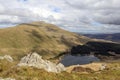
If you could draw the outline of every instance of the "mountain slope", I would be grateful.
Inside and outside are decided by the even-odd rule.
[[[89,41],[90,39],[86,37],[82,36],[79,36],[75,34],[61,29],[54,25],[43,22],[35,22],[31,23],[26,23],[18,25],[17,26],[3,29],[0,29],[0,55],[4,54],[8,54],[14,56],[12,55],[19,57],[23,56],[27,53],[31,51],[35,51],[41,54],[43,57],[48,59],[56,56],[66,51],[72,47],[73,46],[77,45],[81,45]]]
[[[120,33],[114,33],[112,34],[85,34],[85,36],[87,36],[91,38],[101,39],[110,40],[115,42],[119,42],[120,44]]]

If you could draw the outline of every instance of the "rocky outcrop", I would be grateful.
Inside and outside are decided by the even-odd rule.
[[[30,66],[35,67],[39,69],[44,69],[49,72],[53,72],[58,73],[62,71],[65,71],[65,69],[64,65],[60,63],[56,65],[56,64],[51,62],[47,60],[43,60],[42,57],[43,56],[41,56],[36,53],[32,53],[30,54],[29,54],[21,59],[20,64],[19,62],[18,66]]]
[[[0,56],[0,60],[6,59],[7,61],[12,62],[13,62],[13,58],[9,55],[4,55],[6,56]]]

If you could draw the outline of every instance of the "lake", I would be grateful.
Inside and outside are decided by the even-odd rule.
[[[78,65],[79,63],[79,65],[83,64],[87,64],[93,62],[100,61],[98,58],[93,55],[89,55],[81,56],[82,55],[75,56],[68,54],[69,55],[65,55],[61,61],[60,61],[63,65],[67,67],[68,66],[74,65]]]

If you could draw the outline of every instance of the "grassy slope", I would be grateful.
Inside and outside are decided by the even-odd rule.
[[[120,63],[119,61],[111,62],[107,62],[108,67],[107,68],[106,70],[97,72],[93,72],[88,74],[78,73],[70,73],[64,72],[56,74],[58,73],[49,73],[43,70],[30,67],[19,67],[14,65],[17,63],[11,63],[7,61],[3,60],[1,62],[0,60],[1,65],[0,63],[0,76],[4,77],[2,78],[12,77],[10,78],[15,78],[17,80],[120,80]],[[7,65],[9,66],[6,66]]]
[[[54,25],[43,22],[35,22],[27,24],[22,24],[15,26],[17,27],[12,27],[4,29],[0,29],[0,55],[4,54],[8,54],[13,56],[21,57],[25,55],[27,53],[33,50],[37,51],[38,52],[45,58],[50,58],[56,56],[61,53],[65,51],[71,47],[72,46],[78,44],[82,44],[88,41],[89,39],[83,36],[81,36],[81,37],[75,34],[61,29]],[[44,55],[45,53],[45,57]]]

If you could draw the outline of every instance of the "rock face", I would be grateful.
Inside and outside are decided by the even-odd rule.
[[[0,56],[0,60],[6,59],[7,61],[12,62],[13,62],[13,58],[9,55],[4,55],[6,56]]]
[[[36,53],[32,53],[30,54],[29,54],[21,59],[20,64],[19,62],[18,66],[30,66],[35,67],[39,69],[44,69],[49,72],[53,72],[58,73],[62,71],[65,71],[65,69],[64,65],[60,63],[57,65],[56,64],[51,62],[47,60],[43,60],[42,57],[43,56],[41,56]]]

